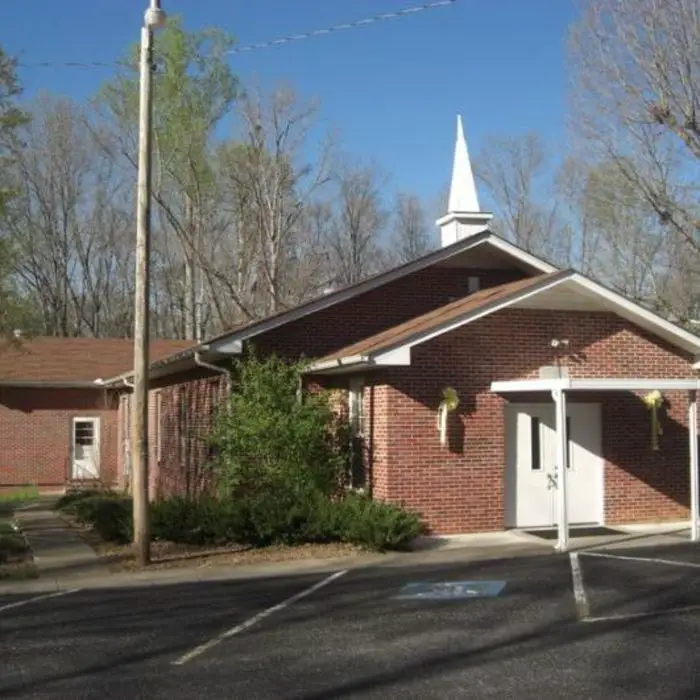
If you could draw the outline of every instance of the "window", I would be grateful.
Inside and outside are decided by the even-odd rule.
[[[350,382],[348,397],[348,419],[354,436],[360,436],[363,431],[363,383],[362,379],[358,379],[352,378]]]
[[[541,458],[541,444],[540,440],[541,428],[540,418],[531,415],[531,467],[532,471],[539,471],[542,469]]]
[[[537,417],[531,416],[530,420],[531,438],[531,467],[532,471],[538,471],[542,470],[541,448],[541,420]],[[571,431],[571,418],[567,415],[566,422],[565,433],[568,455],[568,461],[567,468],[571,470],[573,457],[572,443],[570,439]]]
[[[477,292],[481,287],[480,278],[477,276],[468,276],[468,289],[469,293]]]
[[[350,459],[348,479],[349,488],[360,489],[366,485],[366,477],[364,459],[364,441],[362,435],[364,426],[363,415],[363,391],[364,387],[362,378],[352,378],[350,382],[348,396],[348,418],[351,430],[350,445]]]

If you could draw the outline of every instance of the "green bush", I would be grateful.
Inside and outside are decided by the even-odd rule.
[[[360,494],[350,494],[344,499],[334,504],[336,511],[334,525],[344,541],[378,551],[393,550],[405,548],[413,539],[422,533],[423,529],[419,516],[395,504],[372,500]]]
[[[74,513],[77,520],[82,523],[91,526],[104,540],[124,544],[130,542],[133,534],[132,503],[130,498],[113,494],[107,495],[95,495],[82,498],[70,504],[70,512]]]
[[[118,498],[122,496],[114,491],[103,489],[81,489],[69,491],[59,498],[55,505],[55,509],[68,513],[74,513],[78,503],[96,497],[107,497]]]
[[[102,498],[100,504],[96,509],[93,523],[93,528],[104,540],[121,544],[126,544],[132,541],[133,535],[132,501],[127,498],[116,499],[112,498]]]
[[[318,505],[326,499],[314,491],[305,490],[295,492],[283,491],[260,493],[246,499],[242,508],[242,526],[238,536],[247,543],[256,546],[266,546],[272,544],[281,544],[294,545],[309,541]]]
[[[278,492],[257,493],[240,502],[210,497],[193,500],[181,497],[174,497],[151,504],[151,524],[153,538],[191,545],[215,545],[234,542],[259,547],[275,544],[295,545],[307,543],[347,542],[377,551],[405,548],[422,530],[419,516],[397,505],[373,500],[358,494],[349,494],[341,499],[332,499],[316,491]],[[105,541],[128,544],[133,538],[131,498],[111,494],[85,497],[73,503],[71,507],[78,521],[91,526]]]
[[[10,527],[6,530],[0,527],[0,564],[4,564],[12,558],[22,555],[26,552],[28,548],[24,539],[20,534],[16,533]]]
[[[229,499],[220,500],[210,497],[204,497],[195,500],[176,496],[151,504],[152,538],[187,544],[200,545],[240,541],[240,535],[244,528],[242,509]]]
[[[274,529],[273,523],[266,523],[268,512],[284,508],[285,496],[272,498],[272,494],[334,494],[341,485],[347,462],[345,448],[337,430],[337,420],[324,393],[305,395],[301,401],[298,393],[303,369],[301,365],[287,363],[274,357],[262,360],[249,356],[234,367],[237,381],[228,400],[219,412],[211,436],[211,442],[218,455],[214,465],[222,495],[250,507],[252,515],[262,532]],[[261,497],[265,504],[262,513],[259,504]],[[272,518],[279,521],[280,515]]]
[[[317,494],[303,499],[296,499],[290,494],[283,496],[266,494],[254,499],[247,499],[241,521],[244,525],[238,532],[238,540],[256,546],[265,546],[277,543],[291,545],[311,542],[320,543],[343,541],[377,551],[381,551],[405,548],[423,529],[419,516],[397,505],[373,500],[361,495],[349,494],[341,500],[334,500]]]

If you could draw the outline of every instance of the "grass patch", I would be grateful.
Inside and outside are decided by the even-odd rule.
[[[20,504],[31,501],[37,500],[39,496],[39,492],[37,487],[33,485],[27,485],[11,489],[11,490],[0,492],[0,503],[12,505]]]

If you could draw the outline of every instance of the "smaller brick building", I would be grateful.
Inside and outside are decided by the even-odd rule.
[[[291,359],[314,358],[307,382],[338,390],[344,398],[362,457],[354,482],[375,497],[401,503],[419,512],[432,533],[461,533],[503,528],[559,528],[559,545],[566,546],[568,526],[687,519],[693,512],[694,533],[699,536],[698,505],[697,375],[700,338],[573,270],[561,270],[488,231],[489,214],[481,213],[460,122],[458,129],[448,215],[439,220],[443,246],[418,260],[261,321],[241,327],[151,364],[151,494],[157,498],[173,493],[196,494],[209,487],[207,436],[217,404],[226,393],[230,361],[248,345]],[[116,388],[129,378],[128,372],[106,383]],[[128,421],[128,396],[121,399],[123,423]],[[128,467],[124,452],[121,469]]]
[[[59,338],[52,337],[20,338],[13,342],[5,342],[0,349],[0,490],[23,485],[36,485],[43,491],[63,491],[68,483],[97,483],[115,486],[119,479],[117,461],[120,432],[118,421],[118,393],[113,389],[102,387],[95,379],[110,376],[130,365],[133,357],[133,342],[125,339]],[[181,341],[156,341],[150,350],[158,359],[190,344]]]

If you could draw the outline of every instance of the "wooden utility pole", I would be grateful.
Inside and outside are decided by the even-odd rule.
[[[146,566],[150,561],[150,546],[148,408],[149,383],[148,379],[150,330],[149,325],[150,289],[150,224],[152,144],[151,135],[153,58],[152,53],[153,29],[163,25],[166,16],[160,7],[160,0],[150,0],[150,5],[144,16],[144,23],[141,32],[138,175],[134,334],[134,385],[132,401],[132,487],[134,538],[139,564]]]

